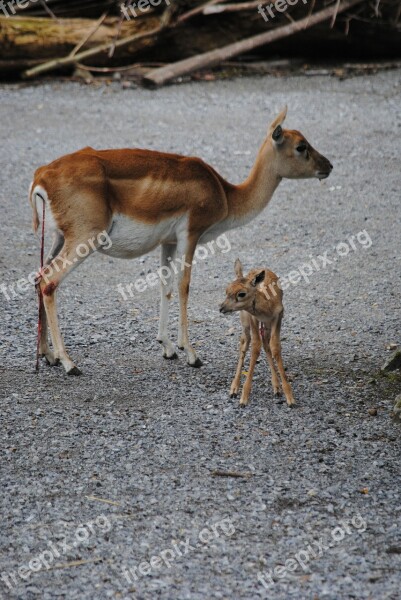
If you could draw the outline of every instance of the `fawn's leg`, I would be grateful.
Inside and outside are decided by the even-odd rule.
[[[251,357],[248,372],[244,386],[242,392],[240,401],[240,405],[243,406],[247,405],[249,400],[249,396],[251,391],[252,382],[255,366],[260,354],[262,343],[261,337],[259,331],[259,323],[255,318],[251,318]]]
[[[288,406],[295,404],[295,400],[294,400],[291,386],[287,379],[282,360],[281,350],[281,346],[280,333],[281,329],[282,313],[281,313],[277,320],[273,321],[272,325],[272,329],[270,341],[270,346],[273,357],[276,362],[281,379],[284,394],[286,398]]]
[[[269,329],[265,331],[262,340],[263,346],[266,353],[268,363],[270,368],[271,374],[271,380],[274,393],[275,396],[281,396],[281,390],[280,383],[277,372],[271,352],[270,345],[271,332]]]
[[[249,348],[251,338],[250,329],[250,322],[249,315],[245,311],[241,311],[240,315],[242,327],[242,331],[240,339],[239,358],[235,375],[230,388],[230,397],[236,397],[238,393],[240,385],[241,380],[241,376],[246,354]]]

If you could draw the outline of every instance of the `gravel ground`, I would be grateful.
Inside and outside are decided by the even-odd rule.
[[[158,252],[130,262],[97,255],[84,263],[59,290],[59,312],[67,346],[84,374],[76,378],[45,366],[35,375],[36,300],[32,288],[8,299],[1,293],[2,491],[0,597],[27,599],[247,599],[401,599],[400,481],[400,428],[391,419],[392,402],[400,386],[400,377],[384,378],[377,375],[392,343],[400,342],[400,172],[401,132],[400,71],[342,81],[326,78],[256,78],[169,87],[156,92],[110,86],[91,87],[57,82],[34,87],[0,86],[0,130],[3,141],[1,176],[1,283],[9,286],[36,269],[39,258],[38,241],[31,231],[27,191],[35,167],[83,146],[106,147],[136,146],[200,155],[234,183],[246,176],[269,123],[283,104],[288,103],[287,126],[301,130],[315,147],[332,161],[335,168],[328,181],[283,182],[265,212],[248,226],[228,234],[231,251],[211,254],[195,267],[189,311],[192,337],[205,364],[200,370],[187,367],[182,353],[177,361],[164,361],[157,343],[158,291],[154,287],[125,301],[116,289],[157,268]],[[306,262],[319,264],[308,281],[289,285],[284,296],[283,356],[292,380],[298,408],[291,410],[273,398],[265,359],[257,366],[250,406],[243,410],[227,395],[235,367],[240,326],[238,316],[224,317],[217,312],[238,255],[246,268],[266,265],[283,277]],[[239,472],[244,477],[216,477],[214,470]],[[172,326],[175,338],[177,305],[174,297]],[[332,264],[322,265],[324,252]]]

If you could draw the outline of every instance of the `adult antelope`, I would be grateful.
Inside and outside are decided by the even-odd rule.
[[[92,244],[91,252],[95,250],[114,257],[135,258],[161,245],[161,266],[167,267],[177,254],[184,267],[178,274],[180,312],[178,346],[186,351],[188,364],[196,368],[202,364],[189,342],[188,333],[187,310],[192,261],[197,243],[210,241],[227,230],[247,224],[264,209],[283,178],[327,178],[332,170],[332,164],[311,146],[300,132],[281,128],[287,112],[286,107],[271,124],[248,178],[238,186],[228,183],[210,166],[198,158],[138,149],[95,150],[89,147],[62,157],[36,171],[30,192],[34,231],[39,227],[39,200],[50,210],[54,233],[53,245],[47,258],[38,284],[43,303],[41,311],[42,324],[38,352],[52,365],[60,361],[68,374],[80,374],[79,370],[67,354],[58,324],[55,295],[57,287],[68,274],[87,257],[77,255],[77,247],[97,238],[105,230],[113,243],[107,248],[96,242]],[[162,344],[164,358],[176,358],[175,348],[168,336],[168,307],[173,285],[173,274],[170,268],[171,277],[162,284],[158,341]],[[47,326],[50,330],[53,352],[48,345]],[[56,262],[59,269],[52,268]]]

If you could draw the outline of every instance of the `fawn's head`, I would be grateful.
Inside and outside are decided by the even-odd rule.
[[[268,130],[268,135],[267,140],[273,149],[276,172],[279,177],[292,179],[311,178],[325,179],[331,174],[333,167],[329,160],[314,149],[299,131],[282,129],[282,125],[286,117],[287,111],[287,106],[282,111],[271,124]]]
[[[263,269],[259,271],[253,271],[244,278],[241,261],[237,259],[234,266],[235,272],[237,279],[231,283],[229,285],[226,290],[226,298],[220,307],[220,312],[224,314],[244,310],[249,310],[253,303],[257,292],[257,287],[265,278],[265,270]]]

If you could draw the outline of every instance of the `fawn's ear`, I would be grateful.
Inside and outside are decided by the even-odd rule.
[[[265,279],[265,270],[262,270],[255,276],[251,282],[251,285],[255,287]]]
[[[238,279],[243,277],[243,273],[241,261],[240,261],[238,257],[235,262],[234,267],[235,273]]]

